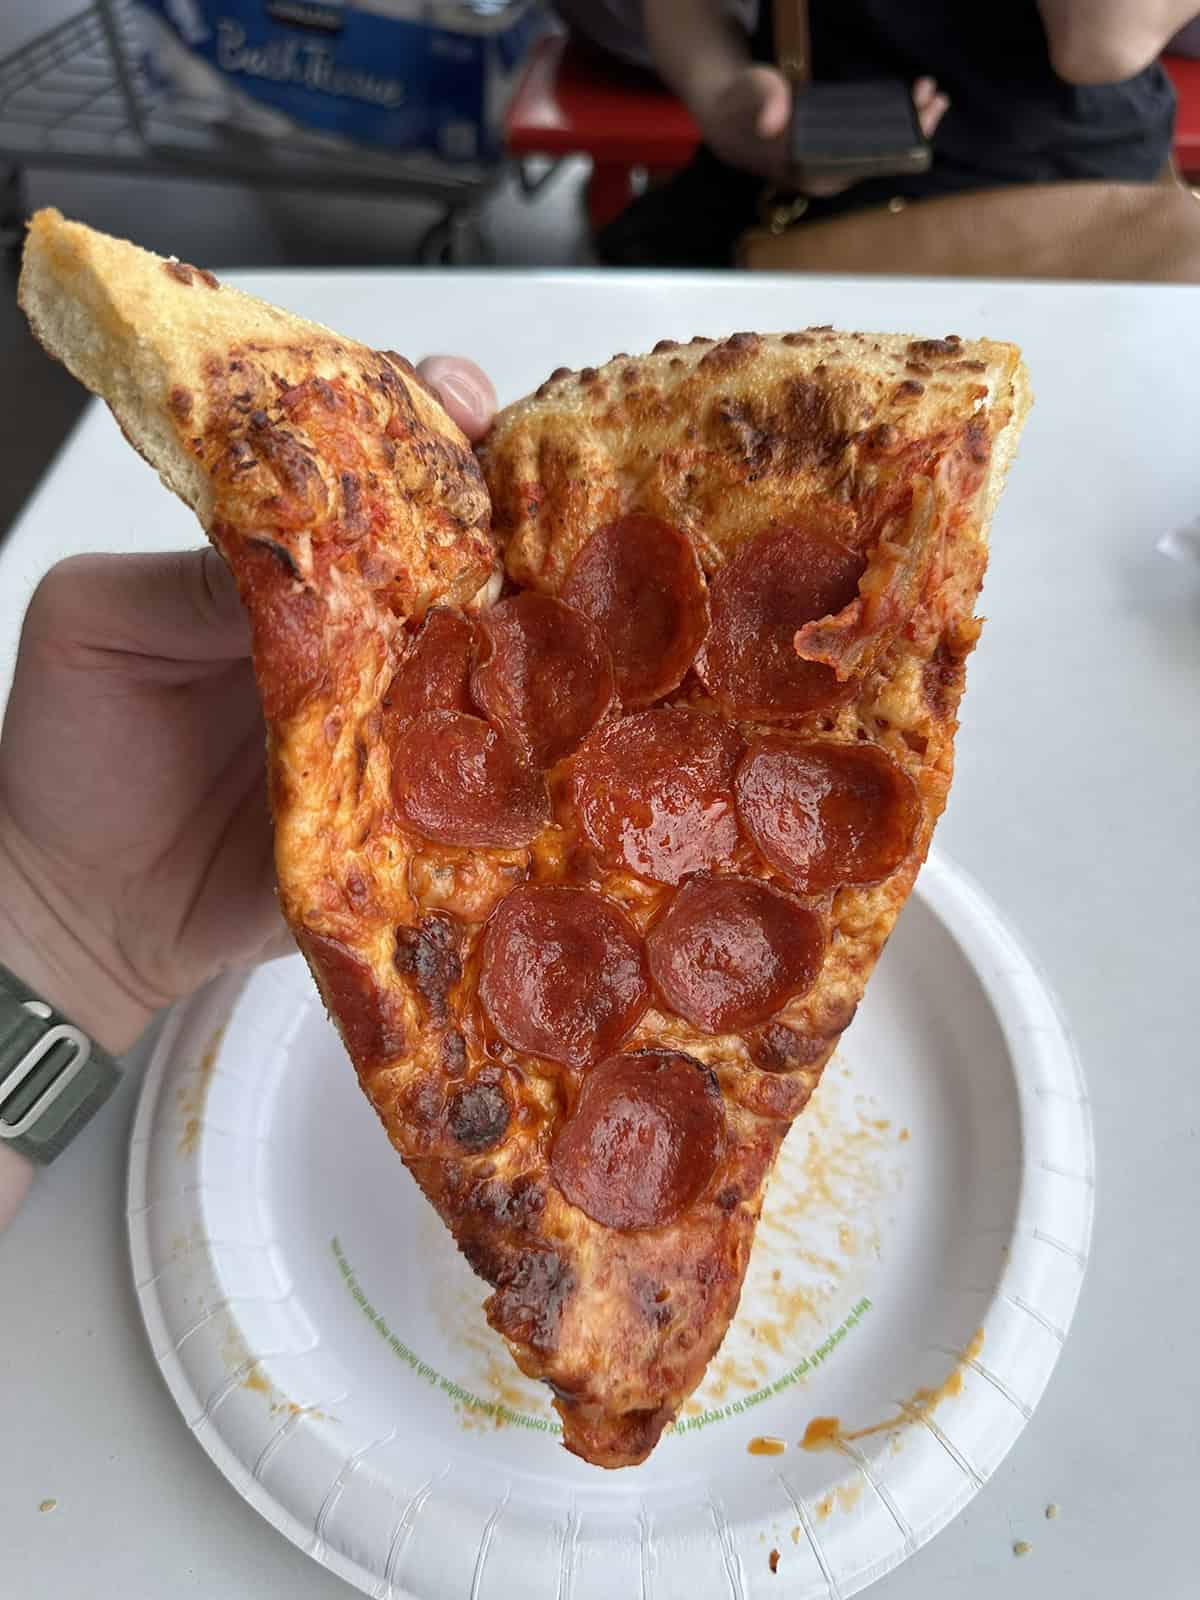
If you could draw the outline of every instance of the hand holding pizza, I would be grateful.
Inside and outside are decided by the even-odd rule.
[[[264,776],[264,731],[249,659],[249,633],[234,583],[213,550],[180,554],[80,556],[59,564],[42,582],[29,608],[0,747],[0,959],[49,996],[114,1053],[130,1046],[155,1009],[185,994],[228,964],[261,956],[284,933],[276,905]],[[482,372],[467,361],[435,356],[419,369],[470,439],[480,438],[496,406],[492,385]]]

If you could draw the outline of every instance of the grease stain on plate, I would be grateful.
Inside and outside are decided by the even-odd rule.
[[[765,1436],[759,1435],[751,1439],[747,1446],[747,1452],[753,1455],[766,1456],[776,1456],[784,1453],[786,1449],[786,1440],[773,1436]]]
[[[268,1397],[270,1416],[286,1414],[290,1417],[306,1416],[314,1420],[329,1420],[326,1413],[314,1406],[302,1406],[283,1395],[271,1382],[262,1368],[259,1358],[252,1356],[237,1325],[229,1318],[222,1342],[222,1358],[230,1377],[242,1372],[239,1382],[240,1388]]]
[[[931,1415],[946,1399],[956,1397],[962,1393],[964,1368],[977,1359],[983,1347],[984,1333],[982,1328],[978,1328],[949,1374],[936,1388],[918,1388],[910,1400],[898,1402],[898,1415],[854,1430],[844,1430],[837,1416],[819,1416],[811,1419],[800,1442],[802,1449],[812,1451],[841,1448],[843,1444],[883,1433],[895,1434],[907,1425],[920,1422]]]
[[[191,1156],[196,1152],[202,1131],[205,1105],[212,1075],[225,1033],[227,1024],[223,1023],[213,1031],[200,1058],[194,1073],[188,1075],[175,1089],[175,1099],[181,1115],[186,1119],[178,1142],[178,1155]]]

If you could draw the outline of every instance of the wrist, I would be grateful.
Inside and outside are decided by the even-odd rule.
[[[152,1010],[119,980],[109,955],[100,953],[73,916],[69,901],[42,878],[0,813],[0,960],[25,984],[94,1039],[108,1054],[121,1055],[138,1037],[152,1016]]]
[[[23,1200],[32,1178],[34,1169],[29,1158],[0,1142],[0,1233],[7,1226]]]

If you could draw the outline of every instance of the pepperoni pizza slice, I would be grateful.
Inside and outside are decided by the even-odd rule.
[[[783,1137],[813,1091],[918,872],[946,796],[989,519],[1028,404],[1023,369],[1012,345],[810,331],[693,342],[553,378],[499,418],[477,461],[408,365],[255,302],[199,272],[41,214],[30,233],[21,297],[40,338],[111,405],[127,435],[193,507],[236,576],[252,622],[254,659],[266,714],[281,904],[386,1132],[473,1266],[493,1286],[486,1312],[522,1369],[552,1386],[570,1450],[609,1468],[642,1461],[701,1377],[735,1312],[766,1183]]]

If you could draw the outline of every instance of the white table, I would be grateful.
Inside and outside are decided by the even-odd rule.
[[[531,388],[558,364],[580,366],[672,336],[834,324],[1014,338],[1025,348],[1038,400],[996,522],[984,608],[990,620],[970,674],[955,791],[938,842],[974,874],[1021,930],[1056,988],[1077,1036],[1094,1100],[1100,1180],[1094,1257],[1075,1328],[1045,1400],[1009,1460],[959,1520],[877,1588],[882,1600],[1180,1597],[1194,1593],[1196,1493],[1200,1483],[1200,1317],[1196,1243],[1200,1214],[1200,1053],[1194,1015],[1200,967],[1200,566],[1172,564],[1153,550],[1156,538],[1200,513],[1200,289],[588,274],[303,273],[245,274],[245,286],[347,332],[413,354],[457,348],[489,367],[505,400]],[[0,1594],[31,1600],[72,1595],[316,1598],[350,1593],[245,1508],[188,1434],[151,1363],[131,1291],[123,1216],[125,1154],[137,1075],[133,1070],[114,1104],[39,1183],[0,1250]],[[36,578],[56,559],[76,550],[164,548],[198,543],[196,526],[124,445],[106,411],[90,410],[0,554],[0,690],[6,694],[20,614]],[[1022,1561],[1011,1553],[1016,1537],[1033,1545]]]

